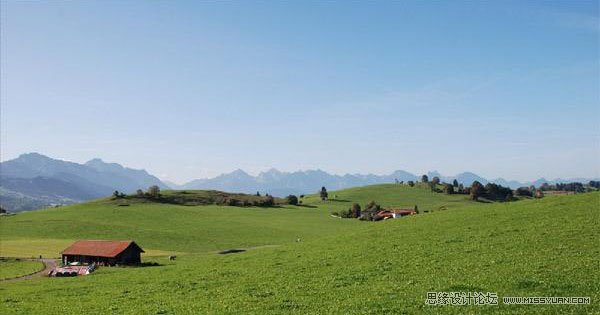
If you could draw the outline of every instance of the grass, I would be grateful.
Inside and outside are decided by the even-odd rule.
[[[336,211],[348,209],[354,203],[359,203],[362,207],[371,201],[375,201],[379,204],[385,207],[406,208],[413,209],[416,204],[420,211],[437,211],[442,208],[447,209],[453,209],[467,205],[473,204],[468,195],[461,195],[457,194],[453,195],[431,192],[429,185],[418,183],[414,188],[407,185],[384,184],[353,188],[335,192],[329,192],[329,201],[322,201],[317,194],[306,196],[302,199],[303,203],[320,206],[320,207]]]
[[[4,259],[0,259],[0,280],[10,279],[34,273],[43,269],[43,265],[41,262],[7,258],[2,258]]]
[[[14,283],[0,283],[0,313],[118,313],[141,314],[220,313],[278,314],[283,313],[334,313],[343,314],[376,313],[414,314],[515,313],[600,313],[600,283],[600,193],[550,197],[538,200],[488,204],[471,202],[461,196],[433,194],[423,188],[399,187],[395,185],[380,185],[331,193],[346,201],[320,202],[314,195],[303,198],[317,208],[287,207],[271,209],[203,206],[195,207],[153,205],[149,204],[118,208],[108,201],[22,214],[2,219],[1,240],[45,239],[72,239],[90,237],[132,238],[150,248],[187,252],[172,263],[164,257],[146,258],[161,263],[158,267],[136,268],[101,268],[91,276],[59,279],[44,278]],[[591,296],[591,305],[543,305],[453,306],[427,307],[424,302],[428,291],[471,291],[496,292],[500,296]],[[435,209],[445,205],[449,210],[375,223],[329,217],[329,209],[346,207],[354,201],[363,204],[373,199],[385,206],[409,206],[417,203],[420,209]],[[217,255],[212,250],[245,247],[250,245],[281,245],[274,247],[267,246],[237,254]],[[87,292],[76,296],[56,292]]]

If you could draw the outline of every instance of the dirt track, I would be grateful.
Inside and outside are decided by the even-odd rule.
[[[32,274],[22,276],[10,279],[8,279],[0,281],[1,282],[11,282],[24,280],[45,276],[47,276],[50,270],[56,268],[56,260],[54,259],[31,259],[34,261],[39,261],[43,263],[44,265],[44,269]]]

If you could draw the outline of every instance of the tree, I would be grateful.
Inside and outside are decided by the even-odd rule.
[[[446,194],[454,194],[454,186],[449,184],[444,184],[444,189],[443,189]]]
[[[288,195],[286,198],[288,204],[293,205],[298,205],[298,200],[297,196],[293,195]]]
[[[485,195],[487,199],[501,201],[511,200],[513,195],[513,193],[511,189],[510,188],[501,186],[494,183],[488,183],[485,187]]]
[[[458,188],[459,184],[457,180],[455,178],[453,181],[453,186],[457,188]]]
[[[160,189],[157,185],[153,185],[148,188],[148,192],[147,192],[150,197],[154,198],[158,198],[160,195]]]
[[[119,191],[115,190],[112,195],[115,199],[120,197],[120,195]]]
[[[422,174],[421,180],[423,183],[427,183],[429,180],[428,181],[428,176],[424,174],[423,176]]]
[[[414,181],[410,180],[412,181],[408,181],[408,185],[411,187],[414,187],[415,184]]]
[[[355,218],[359,218],[361,215],[361,208],[359,204],[355,203],[354,203],[351,208],[352,217]]]
[[[438,185],[440,182],[440,178],[437,176],[436,176],[432,178],[432,181],[433,185]]]
[[[258,191],[255,193],[257,194],[255,195],[260,197],[261,195],[259,191]]]
[[[478,181],[474,181],[472,185],[471,184],[470,195],[472,200],[478,200],[478,198],[483,196],[485,193],[485,189],[483,185],[479,182]]]
[[[142,197],[144,194],[144,192],[140,189],[139,188],[136,192],[136,194],[138,197]]]
[[[262,201],[260,205],[266,207],[270,207],[274,205],[274,198],[272,196],[268,195],[266,195],[264,199]]]
[[[518,187],[515,192],[517,196],[521,196],[532,197],[533,195],[531,191],[528,187]]]
[[[417,214],[419,214],[418,206],[416,204],[414,207],[414,212]]]
[[[328,198],[328,193],[326,188],[324,187],[322,187],[320,193],[320,198],[323,200],[327,200]]]

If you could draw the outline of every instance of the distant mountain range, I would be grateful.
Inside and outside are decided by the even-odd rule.
[[[388,175],[360,174],[335,175],[319,170],[314,170],[290,172],[282,172],[274,169],[252,176],[239,169],[230,173],[223,174],[213,178],[194,180],[182,185],[168,183],[172,189],[213,189],[236,192],[252,193],[256,192],[267,193],[277,196],[284,196],[290,194],[301,194],[316,193],[323,185],[329,190],[336,190],[359,186],[387,183],[393,183],[397,180],[406,182],[420,180],[422,175],[416,175],[399,169]],[[572,181],[587,182],[591,179],[580,178],[547,180],[543,178],[532,182],[520,182],[512,180],[507,180],[500,178],[489,180],[471,172],[465,172],[452,176],[444,176],[436,171],[426,173],[430,180],[437,175],[442,182],[452,183],[454,179],[466,186],[471,185],[475,180],[485,184],[492,182],[515,189],[519,187],[534,185],[538,188],[542,183],[574,182]]]
[[[317,192],[323,185],[329,190],[337,190],[346,188],[399,181],[420,180],[421,176],[399,170],[388,175],[360,174],[335,175],[319,170],[313,170],[290,172],[282,172],[274,169],[252,176],[240,169],[212,178],[194,180],[182,185],[163,181],[145,171],[127,168],[115,163],[107,163],[99,159],[93,159],[83,164],[74,163],[51,158],[37,153],[27,153],[15,159],[0,163],[0,205],[10,211],[18,211],[36,209],[54,205],[69,204],[111,195],[114,190],[130,193],[156,184],[163,189],[212,189],[233,192],[271,194],[275,196],[285,196],[291,194],[305,194]],[[570,182],[574,181],[587,182],[591,179],[580,178],[547,180],[543,178],[532,182],[509,181],[501,178],[489,180],[470,172],[466,172],[453,176],[444,176],[435,170],[427,174],[430,179],[437,175],[444,182],[451,182],[455,179],[467,186],[476,180],[484,184],[492,182],[513,188],[532,185],[539,186],[544,183]]]
[[[15,159],[0,163],[0,203],[2,207],[10,211],[18,211],[35,209],[55,205],[70,204],[101,197],[108,196],[115,190],[130,193],[140,188],[144,189],[152,185],[157,185],[164,189],[169,187],[161,181],[143,170],[136,170],[124,167],[115,163],[106,163],[99,159],[94,159],[82,164],[53,159],[37,153],[30,153],[22,155]]]

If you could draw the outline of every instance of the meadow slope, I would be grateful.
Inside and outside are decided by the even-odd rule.
[[[553,197],[508,203],[482,204],[465,200],[429,201],[431,209],[448,204],[448,210],[382,222],[363,222],[329,217],[328,210],[355,201],[376,200],[385,205],[401,206],[418,202],[410,192],[385,186],[364,188],[374,190],[372,194],[362,194],[361,190],[337,192],[338,198],[348,201],[313,202],[317,208],[289,207],[270,209],[220,207],[172,207],[161,209],[162,205],[150,205],[110,208],[107,201],[24,214],[2,219],[2,240],[27,243],[27,239],[50,240],[96,237],[134,238],[150,249],[186,252],[173,263],[163,257],[145,258],[162,263],[157,267],[135,268],[102,268],[91,276],[75,278],[46,278],[13,283],[0,283],[0,290],[3,301],[0,310],[2,314],[100,312],[143,314],[220,313],[378,313],[516,313],[598,313],[600,294],[600,193]],[[427,291],[472,291],[495,292],[500,296],[591,296],[591,305],[499,306],[426,306],[424,302]],[[281,245],[276,247],[264,247],[233,255],[217,255],[211,250],[250,245]],[[417,191],[435,198],[460,197]],[[302,240],[296,243],[296,235],[302,235]]]

